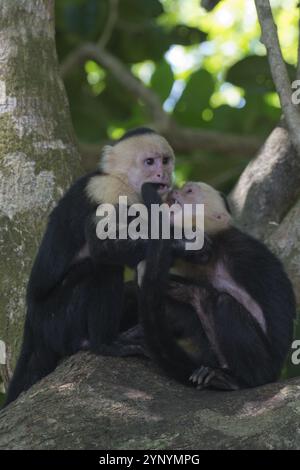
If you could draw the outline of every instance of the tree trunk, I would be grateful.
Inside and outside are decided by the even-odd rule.
[[[231,196],[231,200],[235,214],[241,227],[254,236],[266,240],[278,226],[284,217],[300,195],[300,161],[291,143],[288,132],[281,124],[272,131],[272,132],[260,150],[256,158],[251,161],[241,176]]]
[[[34,386],[14,403],[0,413],[0,449],[152,449],[182,449],[300,449],[299,419],[300,395],[300,378],[238,392],[198,391],[167,379],[147,360],[95,357],[84,352],[72,357],[59,366],[55,372]]]
[[[24,301],[28,274],[43,232],[49,211],[80,170],[80,158],[74,143],[74,138],[64,86],[59,75],[55,44],[54,19],[54,0],[22,0],[14,1],[0,0],[0,252],[0,279],[1,289],[0,312],[0,362],[2,370],[2,378],[6,382],[14,366],[21,339],[25,309]],[[6,360],[3,352],[6,348]]]
[[[251,161],[244,171],[232,193],[230,200],[239,226],[248,233],[263,240],[281,259],[292,282],[299,307],[300,303],[300,182],[300,160],[291,143],[288,132],[283,125],[279,125],[272,132],[259,152],[256,158]]]

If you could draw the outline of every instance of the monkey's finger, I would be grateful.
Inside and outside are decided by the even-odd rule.
[[[210,372],[211,370],[210,368],[205,366],[201,366],[200,368],[196,369],[190,377],[189,380],[193,382],[194,384],[198,384],[199,387],[204,381],[206,377]]]

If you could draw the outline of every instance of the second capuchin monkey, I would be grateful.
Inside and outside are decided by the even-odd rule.
[[[170,203],[174,203],[184,212],[186,204],[204,204],[205,244],[201,251],[186,251],[182,249],[175,253],[169,240],[151,240],[141,283],[140,315],[147,345],[154,358],[169,375],[184,383],[194,383],[199,389],[210,388],[229,390],[257,386],[274,381],[278,378],[291,344],[295,314],[295,300],[292,286],[280,262],[263,243],[244,233],[234,226],[226,200],[218,191],[204,183],[190,183],[171,193]],[[142,189],[144,201],[149,207],[160,199],[154,187],[146,184]]]

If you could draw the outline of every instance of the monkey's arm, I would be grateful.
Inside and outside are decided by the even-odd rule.
[[[168,302],[167,295],[167,290],[169,279],[169,272],[173,258],[172,251],[172,240],[157,239],[150,239],[148,247],[144,273],[141,281],[140,298],[140,308],[141,322],[144,329],[145,341],[152,355],[156,361],[168,374],[181,382],[186,383],[195,366],[186,352],[179,346],[173,333],[173,325],[168,324],[167,309]],[[160,203],[160,198],[152,184],[144,184],[142,188],[142,195],[145,204],[149,210],[152,203]]]
[[[209,262],[213,254],[213,244],[211,240],[207,234],[204,235],[204,243],[202,248],[198,250],[186,250],[186,242],[190,242],[192,240],[181,239],[183,240],[176,240],[176,239],[172,241],[172,252],[174,257],[182,259],[192,264],[205,264]]]
[[[168,291],[168,295],[172,298],[178,301],[190,304],[194,309],[200,321],[212,348],[218,360],[220,367],[225,369],[228,368],[227,362],[218,342],[215,331],[213,312],[214,310],[215,296],[213,291],[209,291],[208,288],[192,284],[184,284],[173,281],[169,283]]]
[[[140,238],[135,240],[129,238],[125,239],[119,239],[119,228],[117,224],[116,229],[116,238],[107,238],[103,240],[99,239],[97,235],[96,228],[97,221],[95,217],[92,216],[87,220],[85,232],[91,258],[97,264],[127,265],[132,268],[136,266],[141,260],[145,258],[147,245],[148,241]]]
[[[207,365],[202,365],[194,370],[190,377],[190,381],[194,383],[198,389],[211,388],[223,390],[237,390],[239,387],[239,382],[233,375],[229,368],[227,360],[221,347],[219,339],[216,333],[216,327],[213,316],[216,298],[206,287],[202,287],[190,284],[183,284],[172,281],[169,286],[168,294],[172,299],[189,304],[193,307],[200,321],[211,348],[219,364],[219,367],[211,367]]]

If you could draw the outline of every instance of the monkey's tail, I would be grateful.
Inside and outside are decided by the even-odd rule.
[[[32,353],[32,344],[30,331],[28,327],[25,323],[23,340],[20,353],[11,381],[10,381],[6,397],[3,408],[13,401],[19,396],[22,391],[26,390],[26,386],[28,371],[28,367]]]
[[[34,340],[31,329],[29,324],[28,317],[26,317],[24,328],[24,334],[20,354],[17,362],[16,367],[9,385],[3,408],[18,398],[21,393],[27,390],[34,384],[49,373],[56,367],[53,361],[47,360],[47,356],[34,348]]]
[[[150,238],[146,259],[146,267],[141,287],[140,302],[140,307],[141,321],[144,329],[145,339],[151,353],[167,374],[181,382],[187,383],[190,376],[195,369],[195,365],[184,351],[178,346],[174,337],[171,333],[172,328],[168,325],[168,321],[166,313],[166,294],[168,286],[168,280],[169,272],[172,260],[172,249],[171,240],[165,240],[161,238],[157,240]],[[162,203],[155,189],[149,185],[144,185],[142,189],[142,195],[149,214],[151,209],[151,203]]]

